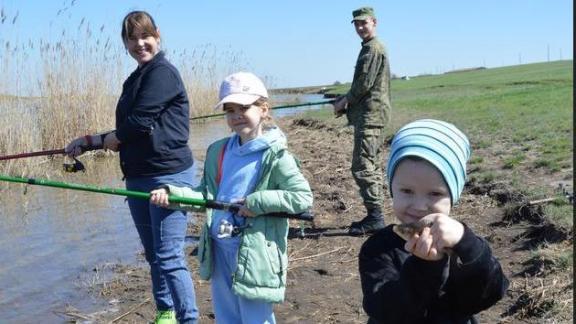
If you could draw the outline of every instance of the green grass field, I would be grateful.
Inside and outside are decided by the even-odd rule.
[[[393,80],[391,87],[393,112],[390,128],[390,134],[407,122],[421,118],[434,118],[454,123],[469,136],[474,150],[485,152],[481,158],[473,153],[471,162],[480,162],[486,165],[492,165],[490,172],[504,170],[542,171],[549,174],[566,173],[560,177],[565,179],[572,178],[573,128],[573,60],[505,67],[429,76],[415,77],[409,80]],[[330,93],[343,94],[348,90],[349,83],[331,89]],[[493,159],[486,159],[489,152],[493,153]]]

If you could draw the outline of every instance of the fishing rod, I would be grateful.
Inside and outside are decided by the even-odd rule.
[[[65,149],[58,149],[54,150],[49,150],[26,153],[23,153],[10,155],[0,156],[0,160],[6,160],[23,158],[39,156],[47,156],[52,155],[65,154]]]
[[[33,152],[16,154],[10,155],[0,156],[0,161],[5,160],[17,159],[24,158],[40,156],[49,156],[62,154],[62,155],[66,154],[65,149],[57,149],[53,150],[49,150]],[[63,165],[64,171],[73,173],[80,171],[85,171],[84,165],[75,157],[73,157],[74,162],[69,163],[64,161]]]
[[[285,105],[273,107],[269,108],[272,110],[277,110],[282,109],[299,107],[308,106],[318,105],[331,104],[335,102],[337,100],[327,100],[329,101],[316,102],[312,102],[299,104]],[[209,115],[194,117],[190,118],[190,120],[194,120],[210,118],[213,117],[223,116],[227,113],[220,113],[216,114]]]
[[[150,193],[127,190],[114,188],[100,187],[88,185],[60,182],[43,179],[26,178],[9,176],[0,174],[0,181],[19,183],[67,189],[108,194],[148,200],[150,197]],[[174,203],[178,203],[208,208],[224,210],[232,212],[238,212],[243,205],[239,204],[222,202],[220,201],[181,197],[173,195],[169,195],[169,202]],[[313,221],[313,215],[308,212],[298,214],[278,213],[269,213],[262,216],[267,216]]]

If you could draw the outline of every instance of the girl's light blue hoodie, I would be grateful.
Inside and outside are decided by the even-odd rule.
[[[243,144],[240,144],[240,137],[235,133],[227,142],[224,156],[222,161],[221,180],[216,200],[224,202],[236,202],[244,198],[253,191],[260,176],[263,152],[271,146],[279,141],[285,143],[287,138],[279,128],[275,127],[268,130],[262,135]],[[245,218],[232,213],[228,211],[218,210],[214,210],[210,232],[211,237],[219,246],[236,249],[240,243],[240,236],[223,238],[218,238],[219,227],[222,222],[227,222],[235,226],[244,226],[245,222]]]

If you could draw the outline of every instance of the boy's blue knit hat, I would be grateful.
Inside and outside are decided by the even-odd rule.
[[[453,205],[457,202],[463,189],[466,179],[466,164],[470,156],[470,145],[466,135],[450,123],[431,119],[422,119],[410,123],[402,127],[395,135],[392,142],[387,168],[387,176],[390,189],[395,170],[402,159],[411,156],[422,158],[430,163],[438,169],[442,175],[450,191]]]

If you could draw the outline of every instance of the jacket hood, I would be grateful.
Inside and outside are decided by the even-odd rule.
[[[229,148],[232,153],[241,156],[268,149],[270,148],[276,151],[279,151],[287,147],[287,141],[286,137],[282,131],[276,126],[275,126],[264,131],[263,135],[251,140],[247,142],[240,146],[240,137],[235,133],[231,138],[231,145]]]

